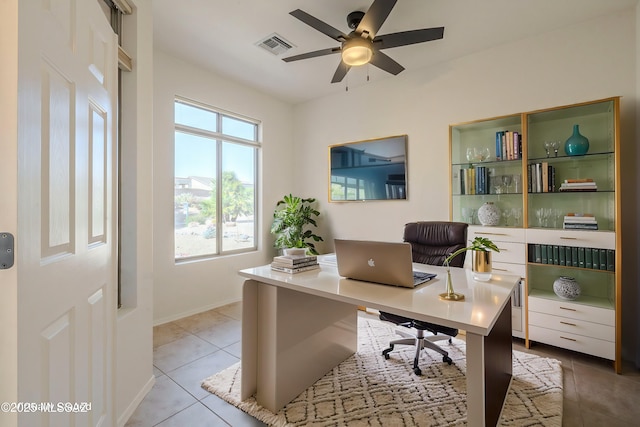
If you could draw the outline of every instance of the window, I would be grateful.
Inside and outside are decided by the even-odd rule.
[[[174,215],[175,255],[176,261],[225,254],[257,250],[256,197],[257,162],[260,145],[258,140],[259,122],[181,99],[175,99],[175,116]]]

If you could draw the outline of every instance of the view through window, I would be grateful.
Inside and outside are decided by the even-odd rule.
[[[175,138],[174,199],[175,259],[179,260],[205,257],[229,253],[256,250],[256,207],[257,161],[259,148],[259,122],[177,98],[175,104]]]

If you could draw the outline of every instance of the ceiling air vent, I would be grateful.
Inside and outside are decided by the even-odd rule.
[[[275,33],[274,33],[264,39],[255,44],[261,47],[275,55],[279,55],[296,46],[289,42],[281,36]]]

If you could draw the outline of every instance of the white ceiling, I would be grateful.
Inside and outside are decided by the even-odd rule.
[[[156,48],[218,74],[275,96],[287,102],[299,103],[364,84],[368,73],[372,82],[395,77],[373,66],[353,67],[341,83],[331,84],[331,79],[340,59],[338,54],[285,63],[281,57],[337,46],[337,42],[291,16],[289,12],[299,8],[345,33],[351,32],[346,23],[346,15],[355,10],[366,11],[374,0],[152,0],[154,17],[154,42]],[[639,0],[399,0],[380,30],[379,35],[407,30],[445,26],[444,39],[385,50],[387,54],[406,68],[405,73],[488,48],[630,8]],[[277,33],[296,46],[281,56],[276,56],[255,44],[273,33]]]

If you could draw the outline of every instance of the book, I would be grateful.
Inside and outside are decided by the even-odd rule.
[[[545,264],[549,263],[548,262],[547,245],[541,245],[541,263]]]
[[[599,269],[602,270],[607,270],[607,250],[605,249],[599,249]]]
[[[273,261],[281,264],[292,265],[307,263],[313,261],[317,261],[317,255],[282,255],[280,256],[274,256]]]
[[[599,263],[599,249],[595,248],[592,248],[592,268],[597,270],[600,268]]]
[[[542,245],[538,244],[535,244],[534,248],[535,258],[535,262],[538,263],[542,263],[541,248]]]
[[[578,252],[577,247],[571,247],[571,258],[572,262],[571,266],[576,267],[578,267],[579,260],[578,259]]]
[[[559,247],[558,245],[554,245],[552,249],[553,255],[553,264],[558,265],[560,264],[559,257]]]
[[[615,251],[611,249],[607,249],[607,270],[610,271],[615,271]]]
[[[585,268],[591,269],[592,268],[592,249],[590,248],[586,248],[585,251]]]
[[[579,179],[565,179],[564,182],[567,183],[583,183],[594,182],[594,180],[590,178],[583,178]]]
[[[566,246],[565,249],[565,256],[566,266],[572,266],[572,261],[571,254],[572,256],[572,251],[570,246]]]
[[[299,268],[318,264],[316,260],[312,260],[314,261],[310,261],[302,263],[290,264],[286,263],[282,263],[275,261],[271,263],[271,266],[275,267],[290,268]]]
[[[565,256],[566,251],[564,246],[560,246],[559,249],[559,265],[564,266],[566,265]]]
[[[542,162],[541,165],[542,178],[541,179],[542,188],[542,192],[546,192],[545,193],[549,191],[549,174],[548,176],[549,167],[548,162]]]
[[[318,269],[320,268],[319,264],[315,263],[317,264],[296,268],[282,267],[271,265],[271,269],[273,270],[291,274]]]
[[[593,224],[587,223],[564,223],[563,225],[563,229],[575,229],[594,230],[598,230],[598,225],[597,223]]]
[[[585,266],[585,248],[583,247],[579,247],[578,250],[578,267],[584,268]]]
[[[501,132],[497,130],[495,139],[496,145],[496,160],[498,161],[503,160],[502,153],[502,143]]]

